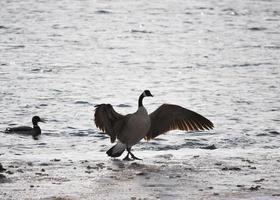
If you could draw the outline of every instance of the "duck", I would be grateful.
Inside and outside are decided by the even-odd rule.
[[[127,154],[123,160],[142,160],[134,155],[131,151],[131,148],[144,138],[144,139],[148,141],[157,137],[160,135],[172,130],[193,131],[201,131],[213,129],[214,125],[209,119],[193,111],[177,105],[169,104],[163,104],[153,112],[149,114],[143,104],[143,99],[146,97],[154,97],[149,90],[145,90],[138,98],[138,108],[136,112],[125,115],[116,112],[111,104],[101,104],[95,105],[94,121],[97,128],[102,131],[101,133],[108,135],[113,144],[117,139],[117,143],[106,152],[108,156],[115,158],[121,156],[126,149]]]
[[[46,121],[38,116],[34,116],[33,115],[32,120],[33,127],[27,126],[10,127],[6,128],[5,133],[14,133],[24,135],[32,135],[32,136],[34,140],[38,140],[38,136],[41,135],[41,130],[38,124],[40,122],[44,122]]]

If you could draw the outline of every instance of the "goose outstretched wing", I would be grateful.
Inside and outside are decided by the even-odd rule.
[[[114,110],[111,104],[102,104],[94,106],[96,107],[94,116],[95,118],[94,120],[97,127],[98,128],[103,132],[108,135],[109,135],[112,143],[116,140],[117,135],[120,131],[124,124],[124,120],[125,116],[118,113]]]
[[[180,106],[168,104],[164,104],[159,107],[159,108],[149,115],[151,120],[151,125],[150,129],[145,138],[145,139],[149,140],[154,138],[161,134],[162,134],[171,130],[175,130],[178,129],[180,130],[191,131],[208,130],[213,128],[214,126],[212,122],[206,118],[199,114],[193,111],[184,108]]]

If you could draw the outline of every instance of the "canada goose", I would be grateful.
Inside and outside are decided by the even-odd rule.
[[[8,133],[13,133],[25,135],[32,135],[33,139],[37,140],[39,135],[41,134],[41,130],[39,126],[38,127],[38,122],[43,122],[45,121],[38,116],[33,116],[32,119],[33,128],[28,126],[26,126],[10,127],[6,128],[5,132]]]
[[[148,114],[142,102],[144,97],[154,97],[149,90],[145,90],[139,97],[138,104],[138,109],[135,113],[124,115],[117,113],[113,108],[111,104],[104,104],[96,105],[95,114],[94,113],[96,127],[108,135],[109,135],[112,143],[117,139],[118,141],[116,145],[115,145],[106,152],[108,156],[115,157],[120,157],[125,150],[129,151],[124,160],[130,160],[129,155],[134,159],[140,159],[131,154],[131,147],[136,144],[142,139],[150,140],[168,131],[177,129],[181,130],[190,131],[208,130],[213,128],[214,126],[212,122],[206,118],[195,112],[176,105],[166,104],[161,105],[161,106],[149,115]]]

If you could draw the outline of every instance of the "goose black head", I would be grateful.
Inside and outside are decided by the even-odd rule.
[[[153,97],[153,96],[149,90],[145,90],[143,93],[144,97],[150,97],[148,96],[152,97]]]
[[[32,121],[33,125],[37,125],[39,121],[40,122],[44,122],[45,121],[38,116],[33,116]]]

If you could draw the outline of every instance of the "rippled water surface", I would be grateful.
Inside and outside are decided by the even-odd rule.
[[[93,122],[94,105],[101,103],[111,103],[119,113],[128,113],[136,111],[138,95],[145,89],[150,89],[155,98],[145,98],[144,104],[150,113],[163,103],[177,104],[198,112],[210,119],[215,125],[215,129],[207,132],[187,133],[175,131],[149,143],[143,142],[134,147],[137,156],[148,156],[174,149],[173,153],[197,149],[213,144],[222,152],[232,151],[238,149],[279,152],[280,142],[280,59],[280,2],[276,0],[198,1],[173,0],[169,1],[140,1],[116,0],[95,1],[85,0],[81,1],[3,0],[0,4],[0,125],[2,132],[7,126],[16,124],[30,125],[32,115],[38,115],[47,119],[47,123],[41,125],[43,135],[39,141],[35,141],[28,137],[4,134],[0,131],[0,162],[21,158],[39,160],[48,160],[51,156],[66,155],[81,158],[84,154],[92,158],[105,156],[105,152],[111,145],[108,139],[99,133]]]

